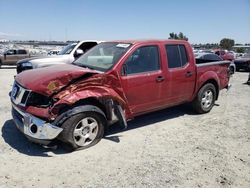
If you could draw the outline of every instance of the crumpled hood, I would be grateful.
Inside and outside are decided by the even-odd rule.
[[[50,96],[51,94],[55,93],[65,86],[74,79],[76,79],[86,74],[97,74],[98,72],[96,71],[69,64],[64,64],[66,65],[59,65],[25,71],[17,75],[15,79],[18,83],[27,89],[28,89],[46,96]]]

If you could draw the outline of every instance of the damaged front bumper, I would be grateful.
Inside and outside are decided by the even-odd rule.
[[[12,105],[12,116],[15,123],[18,129],[22,132],[23,132],[26,137],[32,141],[41,144],[46,145],[50,143],[50,142],[58,136],[63,129],[54,125],[34,116],[19,109],[14,105]]]

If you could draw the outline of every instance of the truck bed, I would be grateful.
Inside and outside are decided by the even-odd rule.
[[[197,69],[197,73],[198,83],[201,83],[201,79],[203,79],[204,75],[209,75],[216,74],[218,77],[219,85],[219,89],[223,89],[227,87],[229,78],[229,73],[224,71],[229,71],[229,69],[228,68],[231,62],[229,61],[215,61],[213,62],[208,62],[204,63],[196,64]],[[224,68],[227,67],[226,69]]]

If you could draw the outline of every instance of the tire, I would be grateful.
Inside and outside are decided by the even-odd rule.
[[[0,59],[0,70],[2,66],[2,61]]]
[[[208,83],[201,87],[196,97],[192,103],[195,111],[200,114],[207,113],[213,108],[215,101],[216,95],[216,91],[215,87],[212,83]]]
[[[62,125],[63,130],[59,137],[59,139],[65,143],[66,143],[66,148],[72,151],[81,149],[85,149],[95,145],[96,144],[100,141],[104,134],[104,128],[106,124],[106,119],[100,114],[96,112],[92,111],[87,111],[89,112],[85,112],[74,115],[65,121]],[[93,124],[92,126],[90,125]]]

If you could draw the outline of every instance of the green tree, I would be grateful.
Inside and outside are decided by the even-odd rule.
[[[233,39],[225,38],[223,38],[220,42],[220,46],[221,48],[229,50],[232,49],[233,45],[234,47],[235,41]]]
[[[245,49],[243,48],[237,48],[236,51],[238,53],[245,53]]]
[[[188,41],[188,38],[181,32],[179,32],[179,34],[172,32],[173,33],[169,33],[169,39],[181,40],[185,40]]]

